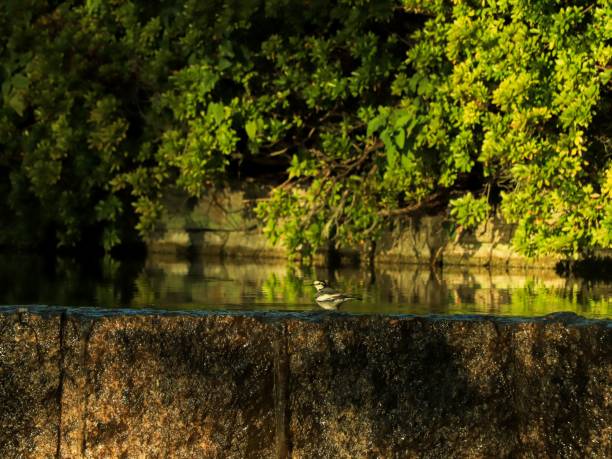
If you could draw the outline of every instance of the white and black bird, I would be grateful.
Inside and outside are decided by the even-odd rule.
[[[325,281],[315,280],[313,284],[317,291],[315,295],[315,300],[321,308],[333,310],[338,308],[340,304],[350,300],[361,300],[360,296],[345,294],[329,287],[328,283]]]

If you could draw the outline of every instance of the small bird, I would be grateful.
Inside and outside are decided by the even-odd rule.
[[[340,304],[350,300],[361,300],[360,297],[353,295],[348,295],[333,289],[329,287],[328,283],[325,281],[315,280],[313,284],[317,291],[315,295],[315,300],[321,308],[333,310],[337,309]]]

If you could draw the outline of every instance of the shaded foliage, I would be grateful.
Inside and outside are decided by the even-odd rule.
[[[290,0],[168,1],[153,4],[136,0],[86,1],[7,0],[0,8],[0,194],[0,215],[11,224],[0,228],[0,244],[37,245],[52,235],[57,246],[73,246],[83,242],[99,242],[106,250],[154,230],[163,213],[162,195],[175,186],[196,197],[229,177],[262,176],[279,184],[257,208],[270,239],[284,243],[292,253],[306,256],[327,244],[370,247],[391,219],[445,208],[456,229],[474,228],[495,212],[517,225],[515,246],[528,256],[555,253],[574,258],[611,245],[612,223],[610,148],[611,7],[604,1],[566,5],[555,2],[495,1],[482,4],[385,0],[295,1]]]

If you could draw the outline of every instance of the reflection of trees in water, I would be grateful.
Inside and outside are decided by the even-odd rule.
[[[94,305],[115,306],[126,306],[132,303],[135,292],[135,282],[143,266],[143,260],[135,260],[128,262],[120,262],[109,257],[101,257],[93,259],[85,258],[79,260],[58,257],[52,258],[29,254],[12,254],[2,253],[0,257],[0,304],[38,304],[90,306]]]
[[[549,271],[498,272],[484,269],[451,269],[440,271],[432,271],[416,267],[402,269],[387,268],[377,274],[377,287],[380,291],[378,298],[394,303],[427,304],[431,312],[447,312],[452,305],[455,312],[460,312],[464,304],[467,312],[513,315],[541,315],[562,310],[585,314],[612,316],[612,283],[596,282],[583,279],[565,279]]]
[[[612,297],[609,284],[602,288],[597,292],[591,291],[590,296],[585,296],[585,289],[581,286],[559,288],[549,287],[537,281],[532,281],[522,288],[513,290],[508,312],[514,315],[539,315],[562,311],[566,311],[597,316],[612,316]],[[583,292],[578,295],[578,291]]]
[[[399,268],[383,267],[376,272],[376,283],[371,287],[369,300],[374,303],[382,305],[392,305],[401,306],[405,309],[412,307],[427,305],[431,312],[443,312],[443,306],[449,303],[448,297],[449,293],[444,283],[440,272],[429,270],[431,269],[411,265]]]
[[[40,257],[0,255],[0,282],[3,286],[0,298],[0,304],[40,304],[185,308],[211,308],[228,306],[315,309],[313,279],[328,279],[334,287],[363,296],[364,301],[347,304],[344,310],[364,312],[385,311],[389,312],[440,313],[453,312],[502,314],[507,315],[541,315],[559,311],[570,311],[586,315],[612,316],[612,283],[601,280],[563,278],[550,271],[494,271],[483,269],[452,269],[436,270],[414,265],[379,266],[373,274],[355,267],[330,270],[325,268],[310,268],[282,263],[263,263],[259,260],[217,259],[178,260],[170,258],[150,259],[145,262],[121,262],[106,257],[84,264],[68,259],[45,260]]]
[[[233,259],[224,261],[204,259],[178,263],[172,261],[150,262],[146,273],[141,276],[140,291],[137,301],[141,303],[150,297],[155,301],[177,306],[181,305],[193,307],[202,306],[244,305],[286,300],[297,301],[304,293],[303,279],[304,275],[293,267],[277,263],[263,263],[252,260],[239,260]]]

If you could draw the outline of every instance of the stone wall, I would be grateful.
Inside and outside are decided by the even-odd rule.
[[[195,201],[178,192],[166,196],[165,200],[166,214],[160,223],[160,228],[156,235],[148,241],[149,251],[155,253],[178,255],[188,254],[239,257],[287,258],[287,252],[280,246],[272,246],[259,227],[254,210],[257,200],[266,196],[267,188],[253,184],[245,184],[234,190],[212,190],[199,200]]]
[[[0,457],[183,457],[188,458],[441,457],[610,457],[612,452],[612,327],[609,321],[586,321],[570,314],[530,320],[514,320],[493,318],[354,316],[331,314],[166,314],[162,313],[3,307],[0,318]]]
[[[203,255],[222,255],[232,257],[251,257],[286,258],[287,254],[282,246],[272,246],[259,228],[253,209],[258,199],[265,198],[268,188],[250,182],[232,190],[212,191],[197,201],[193,201],[178,193],[166,196],[167,214],[161,224],[160,231],[149,242],[149,251],[160,253],[193,253]],[[498,219],[491,219],[473,232],[466,232],[457,239],[450,234],[444,223],[445,218],[441,215],[397,220],[393,229],[387,232],[378,245],[375,258],[377,263],[410,263],[429,264],[435,259],[449,265],[520,267],[554,267],[559,260],[555,258],[528,259],[518,254],[512,247],[513,227]],[[350,261],[359,255],[357,248],[345,247],[340,252]]]

